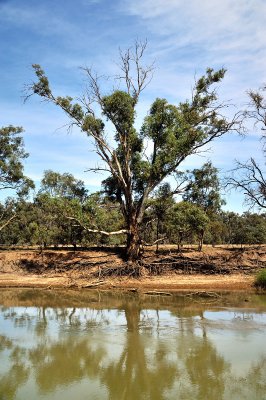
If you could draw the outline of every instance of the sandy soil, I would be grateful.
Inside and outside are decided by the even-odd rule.
[[[184,248],[181,254],[177,252],[175,246],[163,246],[157,255],[154,248],[147,249],[142,260],[137,266],[125,262],[121,255],[121,250],[110,248],[94,248],[84,251],[79,250],[75,252],[70,250],[46,250],[41,253],[36,249],[0,250],[0,287],[39,287],[54,288],[58,287],[97,288],[112,288],[166,290],[196,289],[203,290],[211,289],[228,290],[251,290],[255,275],[261,268],[266,267],[266,246],[250,246],[243,249],[238,247],[221,246],[217,247],[205,246],[201,254],[192,248]]]

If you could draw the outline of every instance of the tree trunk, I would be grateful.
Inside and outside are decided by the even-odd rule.
[[[202,229],[199,234],[199,240],[198,251],[201,252],[203,247],[203,246],[204,230]]]
[[[159,240],[158,242],[159,236],[159,225],[160,221],[159,223],[159,218],[157,218],[157,222],[156,237],[156,242],[157,240],[156,247],[156,253],[158,253],[159,247]]]
[[[178,252],[181,252],[182,243],[183,239],[183,231],[180,230],[178,234]]]
[[[140,255],[141,241],[139,233],[139,227],[136,221],[132,221],[134,222],[131,222],[129,228],[128,227],[129,232],[127,235],[127,239],[126,256],[127,260],[131,261],[135,261],[139,259]]]

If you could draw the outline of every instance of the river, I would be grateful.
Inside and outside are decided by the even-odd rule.
[[[0,400],[7,400],[92,400],[96,399],[127,400],[202,400],[266,400],[266,295],[239,292],[231,293],[190,294],[186,293],[177,293],[167,296],[132,293],[95,291],[12,289],[1,289],[0,296]]]

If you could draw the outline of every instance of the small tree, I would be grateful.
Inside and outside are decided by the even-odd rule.
[[[73,102],[72,97],[58,97],[53,94],[47,77],[39,65],[33,65],[38,81],[30,86],[30,94],[36,94],[60,107],[70,117],[71,122],[93,139],[96,152],[103,162],[103,166],[95,169],[108,171],[111,175],[104,182],[106,189],[116,200],[120,204],[126,227],[123,231],[127,236],[126,257],[131,260],[136,260],[139,256],[141,240],[140,233],[140,227],[149,198],[152,193],[165,178],[176,172],[181,163],[190,155],[199,152],[201,148],[215,139],[237,128],[239,123],[237,117],[228,120],[222,115],[223,103],[219,103],[216,91],[213,87],[214,83],[218,83],[224,78],[225,70],[214,71],[208,68],[205,76],[201,77],[195,84],[191,99],[173,106],[164,99],[156,99],[152,105],[148,115],[145,119],[140,132],[135,129],[134,124],[136,113],[136,107],[141,93],[150,81],[153,67],[143,65],[143,59],[147,43],[136,43],[134,48],[128,50],[124,53],[120,52],[121,72],[119,79],[122,87],[108,95],[102,94],[99,79],[90,69],[84,68],[89,84],[89,89],[80,102]],[[108,134],[103,117],[114,125],[114,135]],[[145,154],[144,142],[149,141],[153,149],[150,155]],[[97,116],[97,109],[100,108],[102,116]]]
[[[220,184],[218,176],[218,169],[214,167],[210,161],[208,161],[199,169],[194,169],[188,176],[189,182],[184,192],[183,199],[199,206],[209,215],[216,214],[221,211],[221,206],[225,204],[225,201],[221,198],[220,191]]]
[[[73,226],[66,217],[70,214],[78,217],[82,216],[83,207],[87,198],[87,191],[83,181],[76,179],[71,173],[60,173],[50,170],[45,170],[40,189],[35,199],[34,203],[36,210],[36,218],[34,226],[35,228],[35,236],[39,241],[45,245],[69,244],[70,242],[76,249],[76,244],[81,241],[81,227]]]
[[[1,231],[6,227],[15,219],[16,215],[16,206],[14,203],[13,199],[9,198],[3,203],[0,203],[0,224],[1,240],[2,242],[2,233]]]
[[[52,197],[60,197],[71,200],[72,199],[76,199],[82,202],[86,199],[87,193],[85,186],[83,181],[76,179],[73,175],[69,173],[65,173],[61,174],[57,172],[49,170],[44,171],[44,176],[41,182],[41,187],[40,191],[43,193],[48,193]]]
[[[156,249],[158,252],[159,241],[164,239],[159,237],[162,232],[166,230],[164,226],[167,219],[168,214],[171,208],[174,204],[173,192],[172,191],[169,183],[165,183],[160,185],[158,189],[156,190],[155,195],[150,202],[150,206],[147,211],[148,216],[149,218],[147,224],[152,224],[154,221],[156,225],[155,230],[156,234],[156,238],[154,243],[156,243]]]
[[[0,128],[0,190],[11,189],[21,196],[27,194],[29,189],[35,187],[32,181],[24,175],[22,160],[28,157],[28,155],[24,149],[24,143],[21,134],[24,130],[20,127],[15,127],[10,125],[10,126]],[[0,231],[6,227],[15,217],[14,213],[10,214],[11,208],[8,208],[6,213],[2,213],[0,216]]]
[[[24,194],[28,187],[32,186],[32,182],[24,175],[23,171],[23,167],[22,160],[28,157],[28,153],[25,152],[23,139],[21,134],[24,130],[20,127],[16,127],[9,125],[11,126],[0,128],[0,190],[7,189],[12,189],[19,193]]]
[[[172,234],[174,233],[178,238],[178,250],[179,252],[182,245],[183,240],[191,238],[195,235],[198,241],[198,250],[201,251],[203,244],[203,238],[205,230],[209,222],[209,218],[203,209],[197,205],[187,202],[183,202],[177,203],[172,209],[169,216],[171,220],[169,223]]]

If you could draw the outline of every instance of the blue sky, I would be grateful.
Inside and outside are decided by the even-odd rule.
[[[91,66],[101,74],[112,75],[116,72],[119,47],[125,49],[131,46],[137,38],[148,40],[147,63],[155,60],[156,67],[153,79],[143,94],[138,107],[139,115],[137,122],[138,126],[155,97],[163,97],[175,104],[190,97],[195,75],[200,76],[208,66],[215,69],[225,67],[228,71],[220,89],[221,98],[230,101],[238,107],[244,107],[248,100],[246,94],[247,89],[258,89],[266,80],[266,0],[260,0],[104,0],[47,0],[40,2],[33,0],[0,0],[0,77],[1,127],[10,124],[24,127],[25,146],[30,155],[25,164],[25,173],[38,183],[45,169],[71,173],[83,180],[92,191],[99,189],[102,176],[84,171],[98,163],[90,140],[77,130],[67,134],[67,117],[58,109],[33,97],[24,105],[22,98],[24,85],[31,83],[34,78],[31,64],[38,63],[45,69],[56,95],[70,95],[74,97],[81,94],[85,83],[85,76],[79,66]],[[260,132],[252,127],[245,140],[231,134],[213,144],[210,152],[206,156],[224,173],[232,168],[235,159],[243,161],[252,156],[262,163]],[[242,211],[243,196],[232,193],[227,199],[227,209]],[[207,160],[202,157],[192,157],[185,161],[184,169],[199,167]]]

